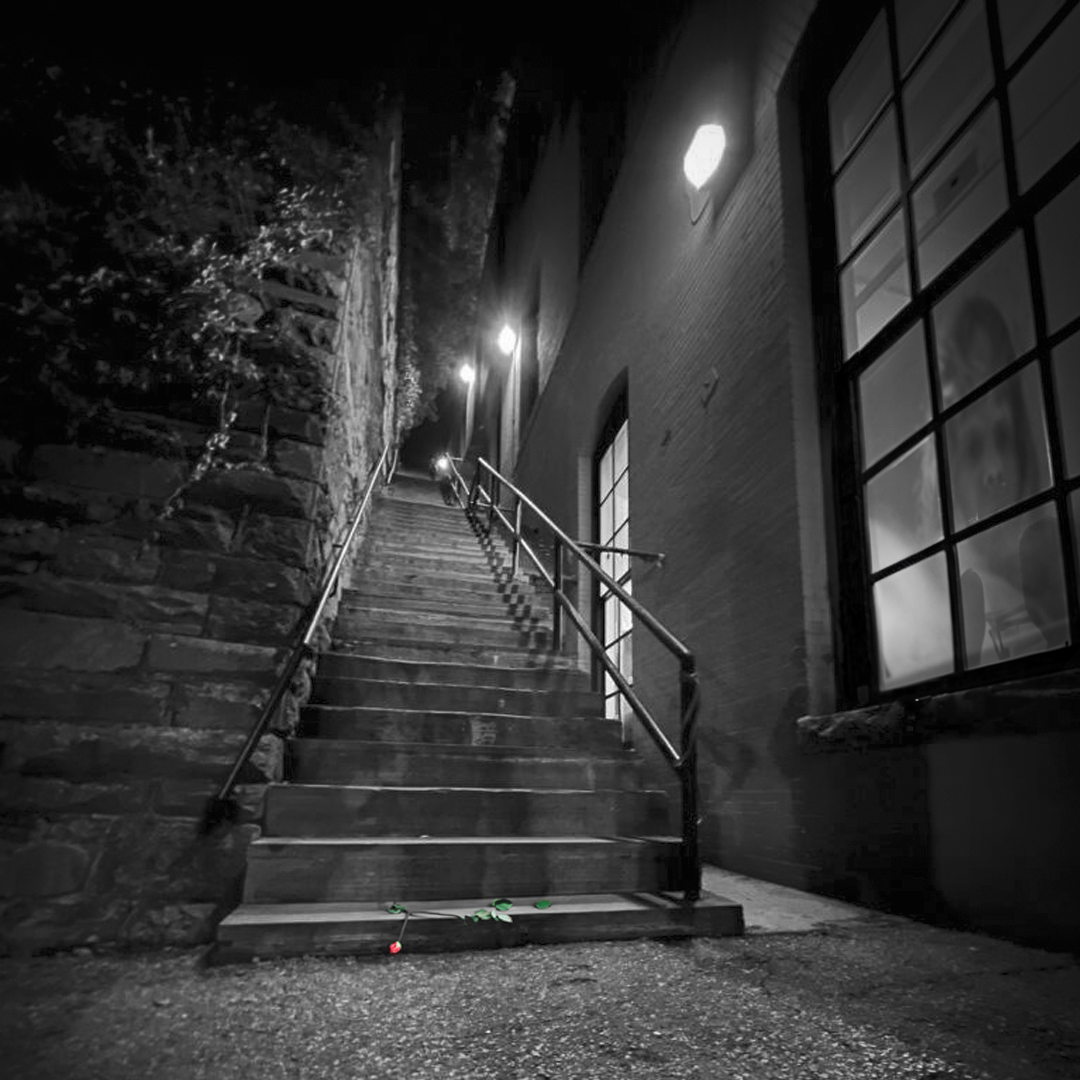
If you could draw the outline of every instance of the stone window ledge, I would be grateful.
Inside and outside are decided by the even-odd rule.
[[[1038,677],[918,698],[910,698],[824,715],[800,717],[796,722],[800,746],[809,752],[903,746],[941,739],[1068,730],[1080,730],[1080,668]]]

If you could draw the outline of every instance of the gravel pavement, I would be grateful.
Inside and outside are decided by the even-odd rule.
[[[1080,1080],[1080,968],[1074,958],[898,920],[866,919],[801,932],[670,943],[647,941],[537,947],[437,956],[401,954],[373,960],[305,958],[208,969],[202,949],[138,955],[76,955],[0,960],[0,1073],[8,1080],[154,1080],[314,1078],[478,1078],[560,1080],[622,1077],[735,1080]]]

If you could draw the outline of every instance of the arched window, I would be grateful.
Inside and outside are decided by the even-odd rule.
[[[630,545],[629,472],[629,440],[627,394],[624,388],[616,398],[607,415],[595,453],[596,532],[598,542],[603,548],[628,549]],[[600,582],[597,599],[598,629],[608,655],[628,681],[632,682],[632,614],[608,586]],[[632,593],[630,557],[616,550],[600,552],[600,566],[627,591]],[[617,719],[623,715],[624,707],[613,679],[604,674],[605,716]]]

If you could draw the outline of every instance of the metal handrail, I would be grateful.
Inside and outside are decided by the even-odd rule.
[[[452,460],[450,466],[455,495],[475,518],[478,502],[486,506],[489,533],[495,517],[513,536],[511,576],[516,576],[520,551],[524,551],[553,593],[553,634],[556,651],[562,648],[563,625],[562,616],[565,612],[679,778],[682,797],[682,886],[687,902],[699,901],[701,889],[701,862],[699,836],[696,729],[700,699],[695,659],[692,652],[582,549],[583,545],[569,536],[528,497],[481,457],[469,487]],[[680,663],[680,751],[676,750],[647,707],[643,704],[563,589],[562,550],[567,549],[610,590]],[[554,535],[554,574],[549,573],[522,534],[522,510],[523,505]],[[504,487],[514,496],[514,521],[509,520],[501,505],[501,492]],[[467,499],[462,499],[458,488],[468,493]],[[486,491],[482,480],[485,474],[488,482]]]
[[[204,813],[203,830],[208,831],[235,816],[236,807],[232,794],[241,773],[280,705],[301,663],[309,649],[321,617],[336,587],[340,573],[370,500],[378,477],[386,469],[386,483],[391,480],[397,463],[396,451],[391,457],[392,444],[387,443],[369,476],[363,496],[343,540],[335,544],[337,554],[325,576],[309,615],[300,622],[303,632],[291,649],[267,702],[239,752],[226,778],[208,804]]]

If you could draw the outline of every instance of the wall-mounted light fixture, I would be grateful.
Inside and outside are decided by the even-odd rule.
[[[711,194],[709,182],[714,176],[723,156],[726,145],[725,130],[720,124],[711,123],[698,126],[683,161],[683,170],[686,179],[691,221],[696,222],[700,217]]]
[[[497,338],[497,343],[502,353],[507,356],[512,355],[517,343],[517,336],[513,329],[507,324],[504,324]]]
[[[462,382],[470,386],[475,380],[475,369],[470,363],[463,363],[458,370],[458,375]]]

